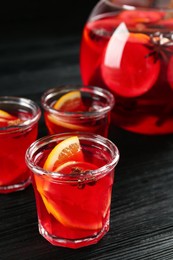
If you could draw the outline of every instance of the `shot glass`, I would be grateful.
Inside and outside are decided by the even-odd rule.
[[[27,167],[25,161],[25,154],[26,150],[32,142],[36,140],[38,131],[38,121],[40,117],[41,113],[39,108],[36,103],[31,100],[25,98],[9,96],[1,96],[0,99],[0,166],[0,193],[8,193],[25,189],[31,182],[31,178]]]
[[[108,231],[110,226],[110,217],[111,195],[114,178],[114,171],[119,159],[119,151],[115,144],[108,139],[101,136],[90,133],[80,133],[69,133],[50,135],[37,140],[29,147],[26,153],[26,162],[32,173],[32,182],[35,194],[38,219],[38,225],[40,234],[53,245],[72,248],[78,248],[97,243]],[[92,170],[80,171],[75,169],[75,172],[69,174],[60,172],[45,171],[43,167],[48,155],[57,144],[69,137],[74,135],[78,137],[81,146],[85,164],[94,165]]]
[[[41,101],[44,111],[45,122],[49,132],[51,134],[61,133],[75,131],[89,132],[101,135],[107,138],[110,122],[110,112],[113,107],[115,102],[114,97],[109,91],[96,87],[88,86],[90,87],[68,85],[50,89],[42,95]]]

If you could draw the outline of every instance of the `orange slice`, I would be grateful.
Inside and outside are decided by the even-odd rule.
[[[82,99],[81,92],[78,90],[73,90],[75,91],[71,91],[65,94],[57,100],[53,107],[56,111],[57,110],[64,112],[89,112],[88,108],[84,103]],[[86,125],[82,125],[79,123],[76,124],[76,122],[70,120],[70,114],[68,117],[68,123],[66,120],[66,116],[65,119],[53,114],[48,114],[47,117],[49,121],[58,126],[71,130],[77,131],[94,132],[96,131],[96,127],[90,126]]]
[[[14,126],[20,124],[21,122],[22,121],[18,118],[14,116],[3,110],[0,110],[0,127]]]
[[[70,112],[80,110],[81,104],[82,106],[81,92],[77,90],[73,91],[71,91],[63,95],[62,97],[57,100],[53,107],[53,108],[57,110],[66,111]]]
[[[164,17],[165,13],[162,11],[157,12],[155,11],[148,11],[140,10],[142,11],[136,10],[128,10],[121,12],[118,16],[119,20],[120,18],[122,22],[123,20],[129,27],[129,25],[134,26],[140,23],[148,24],[149,23],[155,23],[159,21]]]
[[[95,125],[95,127],[93,126],[83,125],[79,125],[71,123],[68,123],[70,122],[70,118],[69,118],[69,122],[62,121],[63,120],[59,118],[59,117],[52,114],[50,114],[47,116],[50,121],[54,124],[61,127],[66,128],[70,130],[79,131],[92,132],[96,132],[97,128]]]
[[[108,185],[109,180],[106,180],[106,187],[104,187],[100,195],[103,196],[101,201],[100,201],[98,206],[98,202],[95,202],[90,196],[91,191],[94,198],[98,196],[98,192],[101,192],[94,187],[94,191],[92,186],[87,186],[90,188],[85,191],[85,188],[81,190],[78,190],[78,198],[75,189],[72,191],[75,192],[71,194],[71,198],[62,193],[55,184],[51,183],[49,187],[47,187],[47,183],[48,179],[47,179],[42,176],[38,176],[34,175],[37,188],[46,209],[49,214],[50,214],[59,222],[64,226],[71,228],[74,228],[86,230],[97,230],[102,228],[102,221],[105,217],[108,212],[110,206],[111,200],[111,186]],[[95,208],[99,207],[99,211]]]
[[[54,202],[50,201],[46,195],[45,187],[47,187],[49,180],[45,180],[47,179],[44,177],[35,175],[34,177],[37,189],[47,210],[49,214],[51,214],[61,223],[65,225],[66,225],[66,221],[60,213],[60,212],[56,210],[56,207]]]
[[[17,118],[13,116],[7,112],[3,110],[0,110],[0,119],[4,120],[2,119],[7,120],[13,120]]]
[[[66,174],[70,173],[74,173],[74,170],[72,169],[78,168],[76,169],[81,169],[79,170],[85,172],[90,170],[94,170],[98,168],[97,166],[91,163],[82,161],[69,161],[57,167],[55,171],[57,172],[61,172]]]
[[[58,172],[63,172],[64,174],[64,170],[65,170],[69,168],[71,168],[77,164],[79,162],[73,161],[67,161],[69,162],[65,162],[64,164],[58,166],[55,171]],[[69,173],[71,170],[68,170]]]
[[[37,189],[48,213],[52,215],[58,221],[63,225],[70,228],[74,228],[86,230],[98,230],[102,228],[102,213],[97,211],[95,208],[95,202],[92,198],[88,199],[92,190],[94,198],[97,193],[97,189],[91,186],[87,186],[87,188],[81,189],[72,185],[71,187],[69,184],[69,189],[71,190],[72,194],[67,195],[66,192],[70,190],[64,190],[68,188],[68,187],[59,186],[51,180],[49,176],[38,176],[36,175],[34,176]],[[60,171],[67,174],[71,172],[71,168],[78,168],[78,166],[82,170],[96,169],[97,167],[91,163],[85,162],[83,156],[79,140],[77,136],[71,136],[57,144],[51,151],[48,156],[43,167],[43,168],[47,170]],[[110,204],[108,206],[104,204],[104,211],[107,210]],[[89,205],[84,205],[84,203]],[[76,208],[79,210],[74,210]]]
[[[44,164],[43,169],[50,171],[54,171],[58,166],[70,160],[81,161],[83,161],[83,155],[82,150],[80,145],[79,140],[77,136],[72,136],[62,141],[55,146],[50,153],[47,158]]]
[[[56,220],[66,227],[87,230],[97,230],[102,228],[102,211],[98,212],[95,208],[93,200],[86,201],[87,205],[77,202],[73,197],[73,193],[71,198],[67,199],[67,196],[59,191],[58,187],[56,187],[56,184],[51,183],[47,183],[49,180],[42,176],[34,175],[37,188],[46,209],[48,213],[52,215]],[[105,201],[104,204],[104,211],[103,215],[105,216],[110,204],[105,206]],[[86,200],[90,193],[90,190],[88,190],[86,196],[85,194]],[[84,196],[79,193],[79,200]],[[74,208],[78,208],[78,210],[74,210]],[[82,198],[82,202],[85,200]],[[96,190],[94,194],[96,195]]]
[[[86,220],[82,221],[81,222],[81,217],[75,212],[73,212],[73,206],[69,204],[69,206],[62,210],[61,206],[59,208],[59,206],[56,200],[56,204],[53,200],[47,198],[42,192],[41,195],[44,204],[49,214],[51,214],[62,224],[67,227],[74,228],[78,228],[85,230],[97,230],[101,228],[102,226],[102,222],[101,217],[98,221],[98,218],[97,213],[91,211],[83,210],[82,208],[84,219]],[[60,206],[62,203],[60,200],[60,202]]]

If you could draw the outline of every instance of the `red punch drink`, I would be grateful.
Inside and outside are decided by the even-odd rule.
[[[89,132],[102,135],[102,136],[107,137],[109,128],[110,120],[110,112],[114,104],[114,98],[112,94],[108,91],[95,87],[87,87],[66,86],[62,87],[58,87],[53,89],[50,89],[43,94],[42,99],[42,104],[44,111],[45,120],[48,130],[50,134],[79,131],[82,132]]]
[[[36,140],[37,134],[37,129],[38,121],[40,117],[40,110],[36,104],[32,101],[27,99],[15,97],[0,97],[0,163],[1,167],[0,174],[0,193],[7,193],[23,189],[28,186],[31,182],[29,172],[26,166],[25,159],[25,154],[26,150],[31,143]]]
[[[84,85],[97,85],[110,90],[114,95],[116,102],[112,114],[113,122],[117,125],[127,130],[143,134],[164,134],[173,133],[173,33],[173,8],[162,9],[166,1],[155,1],[156,8],[145,7],[149,1],[140,1],[131,1],[134,3],[139,3],[137,7],[126,5],[125,1],[107,1],[101,0],[91,14],[84,28],[81,45],[80,60],[81,73]],[[158,2],[163,6],[157,6]]]
[[[37,207],[39,230],[40,234],[48,240],[53,245],[73,248],[77,248],[96,243],[106,234],[109,228],[111,197],[112,188],[114,176],[114,170],[119,158],[119,153],[117,148],[112,142],[105,138],[97,135],[89,134],[78,134],[72,135],[68,134],[59,134],[42,138],[31,145],[26,154],[26,162],[33,173],[32,178],[35,194]]]

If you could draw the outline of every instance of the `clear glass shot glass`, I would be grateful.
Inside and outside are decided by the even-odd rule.
[[[66,86],[61,86],[47,90],[42,96],[41,101],[44,111],[45,122],[49,132],[51,134],[67,132],[76,131],[89,132],[102,135],[102,136],[107,137],[110,123],[110,112],[113,107],[115,102],[114,97],[109,91],[96,87],[88,86],[89,87],[68,85]]]
[[[40,234],[53,245],[72,248],[77,248],[86,246],[97,243],[108,231],[110,226],[110,216],[111,196],[114,177],[114,171],[119,159],[119,151],[115,144],[108,139],[101,136],[90,133],[78,133],[69,133],[50,135],[37,140],[29,147],[26,153],[26,162],[32,173],[32,181],[35,193],[38,218],[38,225]],[[60,142],[73,135],[78,136],[84,157],[83,164],[88,165],[92,164],[93,170],[80,171],[78,170],[72,173],[53,172],[44,170],[43,166],[48,155],[53,148]]]
[[[0,193],[8,193],[25,189],[31,182],[31,178],[27,167],[25,161],[25,154],[26,150],[31,143],[36,140],[38,131],[38,121],[40,117],[41,113],[40,109],[34,101],[25,98],[9,96],[0,96],[0,166]]]

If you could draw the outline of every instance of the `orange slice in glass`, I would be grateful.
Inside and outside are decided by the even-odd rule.
[[[81,110],[83,106],[81,96],[81,92],[77,90],[73,91],[71,91],[65,94],[60,98],[57,100],[53,107],[54,109],[64,111],[70,112],[77,111],[81,111]]]
[[[9,120],[11,119],[11,121],[14,117],[7,112],[3,110],[0,110],[0,118],[3,119],[8,119],[6,120],[10,119]]]
[[[48,176],[41,176],[35,175],[35,181],[38,192],[39,192],[46,209],[48,213],[52,215],[58,221],[63,225],[71,228],[75,228],[87,230],[99,230],[102,226],[102,216],[97,214],[99,213],[95,209],[95,203],[93,200],[87,201],[88,205],[92,204],[92,208],[88,207],[90,206],[83,207],[83,201],[88,198],[92,188],[88,189],[81,190],[76,187],[68,185],[70,190],[71,188],[71,192],[76,194],[70,195],[69,200],[66,193],[69,190],[65,191],[62,185],[57,189],[57,184],[51,181]],[[66,171],[70,166],[80,166],[83,170],[90,169],[96,169],[96,166],[84,161],[82,152],[79,140],[77,136],[72,136],[62,141],[55,146],[49,154],[46,160],[44,165],[44,169],[51,170],[61,170]],[[79,209],[78,211],[74,210],[74,206]],[[97,193],[97,189],[94,189],[94,192]]]
[[[110,205],[109,200],[105,206],[106,201],[102,202],[103,210],[101,205],[99,212],[94,208],[99,206],[97,204],[90,196],[90,193],[93,192],[93,197],[95,198],[97,194],[97,188],[93,187],[93,185],[87,184],[89,188],[80,189],[74,186],[70,187],[65,186],[64,189],[61,184],[58,188],[54,182],[49,182],[49,176],[39,176],[35,175],[35,180],[38,192],[40,193],[43,202],[48,213],[52,215],[58,221],[64,226],[71,228],[74,228],[86,230],[99,230],[102,226],[102,213],[104,218]],[[81,169],[81,171],[90,170],[94,170],[98,167],[96,165],[86,162],[69,161],[59,166],[56,170],[66,174],[73,172],[72,168]],[[70,189],[71,191],[71,196],[70,193]],[[106,197],[107,200],[107,194]]]
[[[102,188],[98,189],[98,187],[90,186],[86,184],[87,186],[82,189],[74,188],[73,190],[69,187],[72,193],[71,196],[66,194],[66,193],[70,192],[60,187],[58,189],[57,185],[52,182],[48,188],[47,183],[48,179],[44,178],[43,176],[39,176],[35,175],[35,179],[37,187],[37,189],[40,194],[45,207],[47,211],[51,215],[64,226],[71,228],[74,228],[86,230],[97,230],[102,228],[102,221],[105,217],[109,209],[111,200],[111,189],[108,185],[110,181],[107,178],[105,181],[105,185],[103,184]],[[99,194],[103,199],[99,202],[94,200],[93,198],[98,198]],[[90,197],[92,192],[92,198]],[[102,189],[102,191],[99,190]]]
[[[3,110],[0,109],[0,119],[3,120],[7,120],[5,121],[10,120],[15,120],[16,118],[16,117]]]
[[[63,121],[62,120],[62,119],[57,116],[53,115],[54,114],[50,114],[47,116],[50,121],[54,124],[56,125],[70,130],[77,131],[94,132],[96,132],[98,127],[97,126],[81,125],[70,123],[70,115],[69,118],[69,122]]]
[[[55,109],[64,112],[88,112],[88,108],[85,105],[82,100],[81,93],[79,90],[74,90],[76,91],[71,91],[66,94],[64,94],[61,98],[57,100],[53,107]],[[57,115],[52,114],[48,114],[47,116],[50,121],[51,122],[56,125],[70,130],[77,131],[93,132],[97,131],[97,127],[91,126],[89,126],[86,122],[86,125],[82,125],[77,122],[71,121],[70,116],[69,114],[68,121],[66,121],[66,116],[65,119],[61,118]]]
[[[0,110],[0,127],[12,126],[13,125],[18,125],[21,121],[20,119],[14,116],[3,110]]]
[[[50,153],[47,158],[44,164],[43,169],[50,171],[54,171],[60,165],[61,165],[70,160],[73,161],[73,160],[78,161],[83,161],[83,155],[79,140],[77,136],[72,136],[62,141],[55,146]]]
[[[64,173],[65,174],[74,173],[74,169],[76,168],[84,172],[86,171],[93,170],[97,169],[98,167],[95,165],[91,163],[82,161],[69,161],[57,167],[55,171],[58,172]],[[77,173],[76,171],[75,173]]]
[[[74,228],[76,228],[86,230],[97,230],[101,228],[102,226],[102,222],[101,218],[99,219],[98,220],[97,212],[90,210],[86,210],[82,209],[79,211],[83,211],[83,217],[81,221],[81,216],[77,214],[72,205],[71,206],[69,202],[69,205],[65,207],[62,207],[62,202],[60,199],[58,204],[58,200],[56,200],[56,203],[52,200],[48,198],[42,193],[41,192],[41,196],[44,204],[49,214],[51,214],[62,224],[67,227]]]
[[[154,11],[134,10],[128,10],[121,12],[118,16],[118,18],[125,22],[128,26],[131,25],[131,26],[134,25],[134,26],[140,23],[148,24],[149,23],[155,23],[159,21],[165,16],[165,12],[161,11]]]

